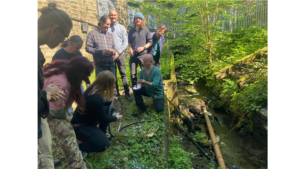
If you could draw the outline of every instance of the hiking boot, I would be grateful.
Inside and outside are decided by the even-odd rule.
[[[145,112],[147,110],[139,110],[135,112],[134,111],[133,116],[138,116]]]
[[[131,103],[133,100],[130,95],[131,94],[125,94],[125,98],[129,100]]]

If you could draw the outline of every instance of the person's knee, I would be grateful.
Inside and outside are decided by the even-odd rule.
[[[106,150],[110,147],[110,142],[108,140],[108,138],[104,145],[103,142],[101,145],[97,145],[97,147],[95,147],[94,151],[97,152],[102,152]]]
[[[160,112],[164,111],[164,107],[162,106],[157,106],[156,108],[156,112]]]

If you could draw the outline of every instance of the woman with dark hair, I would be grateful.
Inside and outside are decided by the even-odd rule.
[[[48,122],[49,126],[52,136],[57,137],[59,145],[63,152],[66,158],[69,168],[85,168],[85,164],[83,160],[82,155],[78,148],[75,133],[69,122],[69,117],[66,112],[71,105],[75,100],[78,106],[78,112],[82,114],[85,110],[85,101],[80,88],[82,80],[86,80],[90,75],[93,71],[93,64],[86,58],[81,56],[77,56],[69,61],[65,60],[57,60],[45,65],[44,69],[45,85],[52,83],[59,84],[59,87],[66,95],[56,102],[50,103],[50,113],[48,117]]]
[[[73,125],[76,135],[77,139],[83,143],[79,143],[79,149],[83,152],[89,153],[92,152],[101,152],[106,150],[110,145],[109,141],[105,134],[107,129],[108,123],[113,122],[119,120],[123,117],[122,115],[112,116],[108,116],[108,109],[111,102],[114,98],[114,85],[116,80],[114,74],[106,69],[98,75],[95,80],[88,89],[84,92],[85,104],[85,109],[84,113],[79,113],[79,106],[75,111],[71,123]],[[100,122],[99,128],[97,128],[97,124]]]
[[[58,50],[55,54],[52,59],[52,61],[55,60],[59,60],[57,59],[64,60],[69,60],[76,56],[82,56],[82,53],[78,50],[80,50],[83,44],[83,41],[80,36],[76,35],[74,35],[70,37],[70,39],[62,43],[61,46],[62,48]]]
[[[49,104],[48,100],[53,101],[57,100],[63,96],[63,92],[60,92],[58,86],[53,84],[49,85],[44,85],[44,79],[42,67],[45,62],[44,56],[40,48],[41,45],[46,45],[52,49],[59,45],[66,38],[67,38],[73,25],[71,20],[67,13],[62,10],[56,8],[56,3],[49,3],[47,7],[40,9],[41,15],[38,20],[38,139],[38,167],[39,169],[43,168],[48,169],[54,169],[53,159],[51,153],[52,147],[52,143],[51,136],[48,124],[46,119],[49,113]],[[44,88],[46,90],[41,90]]]
[[[131,56],[129,61],[131,76],[132,87],[133,86],[137,84],[137,66],[139,65],[141,69],[143,68],[142,59],[143,61],[143,57],[147,52],[147,48],[151,47],[152,41],[152,37],[148,28],[146,26],[145,28],[144,18],[143,14],[142,14],[138,12],[134,15],[133,28],[131,28],[128,34],[128,44],[130,51],[130,56]]]
[[[53,55],[52,61],[57,60],[69,60],[77,56],[82,56],[82,53],[78,50],[80,50],[83,44],[83,41],[80,36],[76,35],[72,35],[69,40],[65,41],[61,46],[62,48],[57,51],[54,56]],[[90,80],[88,79],[84,82],[86,82],[86,87],[88,88],[90,84]],[[68,115],[71,116],[72,110],[72,105],[68,110]],[[82,92],[84,92],[84,89],[82,85],[81,88]]]

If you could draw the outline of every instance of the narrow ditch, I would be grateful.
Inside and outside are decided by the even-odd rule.
[[[265,150],[266,146],[256,139],[253,134],[241,135],[239,130],[234,129],[230,134],[226,135],[239,120],[229,114],[222,108],[213,108],[209,105],[213,105],[216,97],[213,94],[208,87],[205,86],[205,81],[200,81],[193,85],[187,84],[181,82],[177,83],[178,103],[187,107],[188,105],[197,106],[200,104],[199,99],[201,99],[208,103],[208,110],[211,115],[210,119],[216,135],[222,155],[228,169],[234,168],[243,169],[253,169],[251,168],[260,169],[267,169],[267,151]],[[170,125],[170,136],[174,135],[179,136],[184,140],[180,143],[184,148],[187,152],[192,152],[197,155],[192,159],[194,169],[203,168],[209,168],[210,165],[212,165],[202,152],[198,150],[196,146],[183,134],[173,125]],[[205,121],[195,121],[195,131],[205,133],[209,138],[209,134],[206,126]],[[212,146],[208,147],[203,147],[206,152],[212,157],[214,155]],[[186,91],[189,90],[190,92]]]

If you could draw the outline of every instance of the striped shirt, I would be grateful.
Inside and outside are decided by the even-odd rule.
[[[143,68],[140,72],[138,80],[139,79],[143,79],[148,82],[151,82],[153,86],[154,87],[150,87],[146,85],[144,85],[146,93],[150,95],[151,97],[158,98],[163,98],[163,92],[162,77],[160,69],[155,66],[154,65],[150,71],[149,75],[147,76],[146,72],[146,68]]]
[[[103,56],[102,54],[102,50],[105,50],[112,49],[116,52],[113,36],[111,33],[107,32],[102,32],[98,27],[94,27],[96,28],[94,29],[88,33],[86,40],[86,52],[93,54],[93,57],[95,65],[105,65],[109,66],[114,65],[114,55],[108,56]]]

